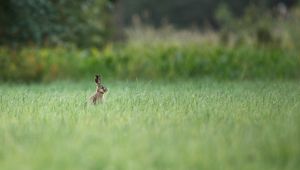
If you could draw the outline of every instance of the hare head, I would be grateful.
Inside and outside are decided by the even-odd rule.
[[[96,93],[90,97],[90,99],[93,104],[97,104],[98,102],[102,102],[103,97],[104,93],[105,93],[109,90],[101,84],[101,76],[99,75],[95,75],[95,82],[97,87],[96,88]]]

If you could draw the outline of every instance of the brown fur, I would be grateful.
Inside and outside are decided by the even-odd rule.
[[[104,93],[105,93],[109,90],[108,89],[102,85],[101,84],[101,77],[98,75],[96,75],[95,78],[95,82],[97,86],[95,94],[90,97],[90,99],[91,103],[95,105],[96,104],[100,102],[101,104],[103,99]]]

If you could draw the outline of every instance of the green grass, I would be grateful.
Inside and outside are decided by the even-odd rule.
[[[121,169],[134,170],[180,169],[184,170],[215,169],[256,169],[267,170],[298,169],[300,165],[300,83],[295,81],[288,82],[276,81],[269,82],[259,81],[218,81],[206,80],[192,80],[169,82],[162,81],[148,82],[132,81],[128,82],[112,81],[105,83],[110,88],[104,104],[95,106],[85,105],[85,100],[94,90],[94,84],[87,82],[57,82],[50,84],[34,84],[30,85],[6,84],[0,85],[0,167],[4,170],[30,170],[65,169],[70,170],[97,169],[117,170]]]

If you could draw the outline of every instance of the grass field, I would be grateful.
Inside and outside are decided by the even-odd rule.
[[[168,82],[164,81],[149,82],[145,81],[110,81],[105,84],[110,90],[103,105],[93,106],[86,104],[85,99],[93,93],[95,87],[93,83],[85,82],[57,82],[49,84],[34,84],[30,85],[10,84],[0,84],[0,170],[44,170],[51,169],[84,170],[88,169],[97,170],[105,169],[110,170],[155,170],[159,169],[166,170],[230,169],[254,169],[269,170],[298,169],[300,165],[300,87],[298,81],[274,81],[270,82],[262,81],[219,81],[205,79]]]

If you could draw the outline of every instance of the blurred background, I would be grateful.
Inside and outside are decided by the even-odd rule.
[[[193,78],[210,77],[218,79],[250,80],[255,79],[300,79],[300,7],[299,0],[165,0],[25,0],[8,0],[0,2],[0,81],[25,82],[47,82],[59,79],[69,79],[76,80],[90,77],[99,72],[105,77],[112,79],[162,79]]]

